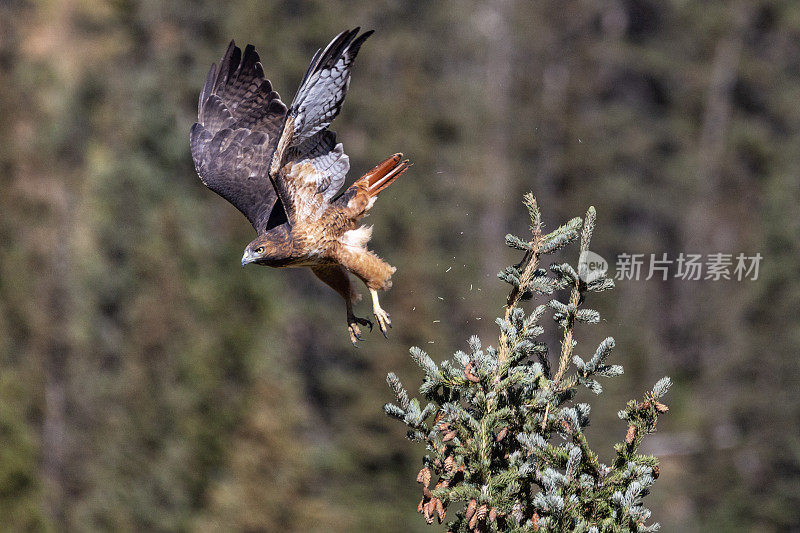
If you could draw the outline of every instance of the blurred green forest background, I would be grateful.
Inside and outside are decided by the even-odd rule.
[[[615,413],[666,373],[674,378],[670,412],[649,445],[662,459],[661,475],[648,501],[664,531],[800,531],[800,4],[786,0],[557,0],[284,2],[270,1],[0,0],[0,528],[4,531],[429,531],[415,511],[420,489],[414,481],[421,452],[380,409],[392,397],[383,379],[393,369],[409,386],[422,378],[406,354],[409,345],[422,345],[437,361],[448,357],[474,333],[492,344],[505,290],[495,272],[518,258],[501,244],[506,232],[522,233],[527,224],[520,194],[533,190],[551,228],[594,204],[600,213],[593,248],[612,264],[619,253],[762,253],[758,281],[624,281],[594,302],[607,321],[577,334],[585,351],[609,334],[618,340],[614,359],[627,370],[594,404],[590,438],[605,460],[626,429]],[[357,175],[393,152],[404,151],[416,165],[382,196],[369,221],[375,225],[373,248],[399,269],[383,301],[395,324],[388,341],[373,332],[357,351],[348,342],[342,300],[305,271],[239,267],[241,252],[254,233],[243,216],[199,183],[187,141],[204,75],[232,39],[258,48],[268,77],[289,101],[313,53],[341,31],[358,25],[377,31],[360,52],[344,112],[334,124]]]

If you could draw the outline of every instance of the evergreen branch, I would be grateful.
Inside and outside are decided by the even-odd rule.
[[[581,253],[588,251],[596,218],[594,208],[588,209],[585,219],[575,218],[545,236],[541,230],[541,214],[532,194],[523,197],[531,220],[531,237],[528,241],[512,235],[506,236],[506,245],[525,252],[521,262],[500,272],[498,277],[511,285],[503,317],[496,320],[499,328],[498,349],[484,348],[476,336],[469,339],[469,353],[457,351],[451,360],[438,365],[420,348],[411,348],[411,356],[425,373],[420,391],[430,402],[422,409],[418,400],[410,398],[394,373],[386,377],[398,403],[384,405],[386,414],[407,424],[409,439],[424,442],[429,452],[417,477],[423,492],[418,508],[427,523],[445,520],[448,505],[462,501],[465,506],[448,524],[450,531],[468,532],[499,531],[652,531],[658,524],[644,525],[650,514],[642,502],[658,475],[657,458],[637,453],[643,437],[655,431],[658,416],[669,409],[660,401],[670,386],[668,377],[659,381],[641,402],[631,401],[618,415],[629,424],[623,441],[614,446],[617,456],[610,466],[601,463],[582,430],[589,424],[589,404],[573,402],[581,384],[600,395],[599,377],[612,378],[622,374],[622,366],[606,364],[614,347],[613,337],[606,338],[587,362],[574,353],[576,323],[597,324],[601,318],[596,310],[579,308],[587,291],[611,290],[613,282],[602,276],[586,284],[574,267],[566,263],[550,266],[550,274],[540,267],[541,255],[561,248],[579,239]],[[535,340],[544,330],[539,322],[548,307],[563,332],[557,370],[552,379],[546,344]],[[521,303],[537,295],[547,295],[569,286],[571,295],[566,303],[553,299],[526,314]],[[426,421],[433,415],[432,427]]]
[[[565,321],[563,338],[561,344],[561,352],[558,369],[553,379],[556,384],[560,381],[566,371],[571,358],[574,346],[573,341],[573,330],[575,315],[575,311],[579,303],[580,295],[579,283],[576,281],[575,285],[572,290],[570,296],[569,304]]]

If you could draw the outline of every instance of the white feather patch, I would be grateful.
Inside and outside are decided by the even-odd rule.
[[[372,231],[372,226],[362,226],[353,230],[349,230],[344,233],[342,237],[342,243],[346,246],[358,248],[365,248],[367,243],[371,239]]]

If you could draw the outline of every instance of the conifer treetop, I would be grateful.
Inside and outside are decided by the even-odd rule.
[[[456,509],[447,529],[453,532],[502,532],[555,531],[599,532],[656,531],[658,523],[647,525],[651,513],[642,504],[659,473],[657,458],[637,453],[643,437],[655,431],[658,416],[669,409],[661,401],[671,382],[665,377],[640,401],[630,401],[618,416],[629,425],[622,440],[615,447],[616,457],[610,465],[603,464],[591,448],[583,431],[589,422],[590,405],[574,401],[580,387],[602,394],[599,378],[621,376],[623,368],[606,362],[615,346],[614,338],[605,338],[587,361],[576,353],[575,326],[599,323],[599,312],[581,306],[590,294],[612,289],[615,284],[603,274],[586,282],[569,263],[541,266],[542,257],[579,241],[581,255],[588,250],[597,217],[592,206],[584,218],[575,218],[543,235],[540,209],[531,193],[522,198],[530,216],[530,238],[506,235],[505,244],[525,253],[520,263],[502,270],[497,277],[511,285],[503,317],[496,320],[499,327],[498,348],[484,347],[476,336],[469,338],[469,352],[457,351],[452,358],[437,364],[421,348],[411,347],[410,354],[425,373],[418,392],[428,401],[424,408],[417,398],[411,399],[394,372],[386,376],[397,402],[384,405],[385,413],[406,423],[408,439],[424,443],[427,451],[416,481],[423,487],[418,509],[428,523],[446,521],[448,509]],[[537,338],[545,331],[540,321],[549,311],[562,334],[555,373],[551,367],[548,346]],[[542,301],[527,312],[523,303],[534,298]]]

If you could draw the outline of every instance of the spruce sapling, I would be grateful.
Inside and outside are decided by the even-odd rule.
[[[447,526],[450,532],[642,532],[658,530],[658,523],[647,525],[651,513],[642,504],[659,473],[656,457],[637,453],[644,436],[655,431],[658,416],[669,409],[660,401],[670,386],[669,378],[662,378],[642,401],[631,401],[618,416],[629,424],[623,440],[615,445],[616,457],[610,465],[602,464],[582,431],[589,423],[590,405],[573,401],[580,386],[600,395],[603,390],[598,378],[620,376],[623,367],[606,363],[616,344],[610,336],[585,360],[575,352],[574,328],[578,323],[597,324],[601,315],[596,311],[582,306],[588,294],[612,289],[615,284],[600,271],[585,276],[585,265],[555,264],[545,271],[540,259],[579,240],[581,258],[588,252],[596,217],[593,206],[583,219],[575,218],[551,232],[543,235],[540,211],[531,193],[523,198],[531,219],[530,239],[506,235],[506,245],[525,253],[521,263],[502,270],[497,277],[511,285],[503,317],[496,320],[499,328],[498,348],[484,347],[476,336],[469,339],[469,352],[460,351],[438,365],[421,348],[411,348],[411,356],[425,373],[419,392],[428,402],[424,408],[416,397],[411,400],[394,372],[386,378],[397,400],[384,406],[385,413],[406,423],[408,439],[425,443],[428,452],[416,479],[423,487],[418,509],[428,523],[445,521],[448,509],[457,509]],[[562,337],[555,369],[551,365],[546,344],[537,339],[545,332],[539,321],[550,311]],[[548,300],[526,312],[521,303],[534,298]],[[552,296],[566,291],[565,302]]]

